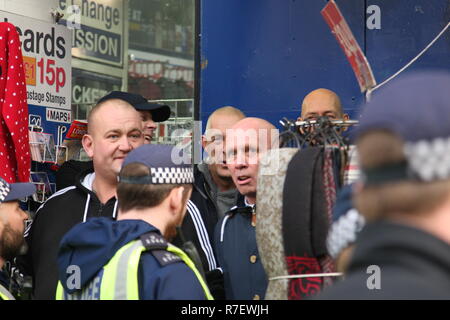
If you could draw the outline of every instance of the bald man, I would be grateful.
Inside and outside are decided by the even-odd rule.
[[[315,120],[319,117],[326,116],[333,120],[347,120],[349,119],[348,115],[343,113],[340,99],[336,93],[327,89],[321,88],[313,91],[308,94],[303,100],[302,105],[301,115],[298,119],[298,121],[307,120]]]
[[[235,204],[235,185],[231,177],[231,175],[225,162],[224,142],[226,137],[226,131],[232,128],[234,124],[246,117],[239,109],[230,106],[226,106],[218,109],[212,113],[208,119],[205,133],[202,137],[202,145],[205,151],[208,156],[207,163],[200,164],[198,167],[205,177],[211,190],[216,198],[214,202],[216,202],[219,218],[223,217],[226,211]]]
[[[222,274],[217,270],[218,266],[213,243],[215,226],[219,220],[229,209],[237,204],[239,193],[236,189],[230,173],[225,163],[223,142],[226,136],[226,131],[246,116],[239,109],[229,106],[216,109],[209,117],[204,135],[202,137],[202,144],[207,156],[204,162],[199,164],[194,167],[195,180],[194,187],[187,209],[187,213],[183,221],[181,229],[186,241],[192,241],[197,250],[212,293],[215,298],[224,298]],[[183,243],[180,235],[172,242],[181,248]]]
[[[25,262],[28,267],[25,272],[33,276],[33,295],[35,299],[55,299],[58,272],[56,261],[58,246],[64,234],[76,224],[85,221],[91,217],[115,217],[117,206],[116,196],[117,177],[124,159],[129,152],[144,143],[143,128],[140,115],[133,106],[132,95],[124,92],[120,99],[106,96],[93,108],[88,117],[88,132],[81,140],[86,153],[93,159],[93,168],[81,174],[76,181],[75,185],[65,188],[52,195],[38,210],[30,230],[25,233],[30,249]]]
[[[243,196],[237,207],[231,209],[224,218],[220,220],[216,227],[215,234],[215,242],[218,261],[223,271],[226,299],[252,300],[264,299],[267,284],[267,278],[258,253],[255,230],[256,222],[255,208],[257,191],[257,176],[260,157],[273,146],[278,146],[276,139],[276,130],[274,126],[265,120],[257,118],[245,118],[237,123],[227,132],[226,145],[226,159],[228,168],[239,192]]]

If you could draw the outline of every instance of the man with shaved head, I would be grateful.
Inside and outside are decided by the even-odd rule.
[[[33,295],[35,299],[55,299],[57,280],[57,250],[63,235],[77,223],[84,222],[91,217],[115,217],[117,208],[116,191],[118,173],[127,154],[131,151],[144,143],[143,128],[142,121],[139,113],[134,106],[136,95],[122,92],[118,95],[111,93],[100,99],[88,116],[88,132],[82,139],[83,146],[87,154],[93,161],[93,168],[80,174],[76,180],[75,185],[62,189],[54,194],[37,210],[35,218],[30,228],[25,234],[30,249],[25,262],[25,272],[33,276]]]
[[[214,228],[219,220],[229,209],[237,204],[239,194],[232,179],[224,158],[224,143],[227,131],[236,123],[246,116],[238,109],[231,106],[226,106],[216,110],[209,116],[204,134],[202,138],[202,145],[205,150],[205,161],[195,166],[194,171],[195,178],[194,187],[187,209],[187,213],[183,221],[181,230],[185,240],[192,241],[197,250],[213,296],[219,299],[223,298],[223,279],[222,274],[218,269],[213,241],[214,237]],[[180,235],[172,242],[178,246],[182,247],[182,240]]]
[[[340,99],[336,93],[328,89],[320,88],[315,90],[314,90],[305,96],[302,103],[301,116],[296,120],[301,121],[307,121],[316,120],[320,117],[326,116],[331,120],[349,120],[349,116],[343,112],[343,111]],[[349,184],[357,180],[359,176],[358,158],[356,148],[351,144],[348,154],[350,160],[345,169],[344,178],[344,184]],[[345,127],[337,131],[343,133],[348,129]],[[299,128],[300,133],[304,134],[303,128]],[[317,142],[313,140],[309,143],[313,145]]]
[[[202,145],[208,155],[207,163],[201,164],[198,167],[208,181],[211,187],[216,195],[216,203],[219,217],[223,217],[225,213],[236,200],[227,201],[227,193],[234,196],[236,192],[230,190],[235,190],[235,186],[232,179],[224,158],[224,147],[223,143],[226,137],[226,131],[246,116],[240,110],[230,106],[217,109],[213,112],[208,119],[205,133],[202,137]]]
[[[250,204],[256,204],[256,185],[257,173],[259,165],[259,158],[261,154],[271,148],[273,135],[273,130],[277,129],[270,123],[265,120],[257,118],[247,118],[238,122],[230,131],[231,135],[227,138],[226,149],[227,164],[234,182],[240,193],[245,196],[245,200]],[[256,139],[254,134],[257,134]]]
[[[327,89],[321,88],[313,91],[308,94],[303,100],[302,105],[301,115],[298,119],[298,121],[307,120],[315,120],[322,116],[326,116],[333,120],[347,120],[349,119],[348,115],[343,113],[340,99],[336,93]]]
[[[278,146],[277,131],[274,126],[265,120],[257,118],[245,118],[234,125],[231,130],[227,130],[226,145],[226,162],[232,178],[239,192],[243,196],[237,206],[231,209],[217,224],[215,232],[215,242],[218,260],[224,274],[225,292],[227,299],[256,300],[264,298],[267,285],[267,278],[259,256],[255,234],[256,218],[255,211],[257,188],[257,177],[260,157],[270,148]]]

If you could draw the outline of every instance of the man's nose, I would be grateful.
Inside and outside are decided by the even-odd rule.
[[[125,136],[120,139],[119,149],[122,151],[126,152],[131,151],[133,147],[132,146],[131,142],[128,137]]]
[[[244,158],[238,159],[235,164],[236,165],[234,165],[237,170],[243,169],[247,167],[248,167],[248,162],[246,157],[242,157]]]
[[[22,219],[25,221],[29,219],[30,218],[27,212],[26,212],[20,208],[19,207],[21,218]]]
[[[144,127],[147,128],[152,129],[156,129],[157,127],[156,123],[152,120],[148,120],[144,123]]]
[[[220,154],[219,158],[217,160],[219,164],[227,164],[226,155],[226,154],[223,150]]]

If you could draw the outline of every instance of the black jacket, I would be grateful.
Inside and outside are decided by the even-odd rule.
[[[208,186],[204,176],[195,165],[194,172],[194,177],[195,181],[190,200],[188,203],[187,211],[181,229],[184,237],[186,241],[192,241],[198,252],[205,272],[213,270],[218,267],[213,243],[214,235],[214,228],[218,221],[218,216],[216,207],[210,195]],[[172,242],[175,245],[181,247],[183,243],[179,234]]]
[[[81,172],[85,172],[93,169],[93,161],[87,161],[69,160],[64,162],[56,173],[55,175],[56,189],[58,191],[67,187],[74,185],[76,182],[77,178]]]
[[[55,299],[56,288],[58,276],[57,265],[57,254],[60,242],[63,236],[75,225],[86,220],[87,218],[103,216],[110,217],[115,216],[116,206],[116,199],[112,198],[105,204],[101,203],[94,192],[92,191],[93,171],[88,171],[81,174],[77,180],[76,185],[65,188],[52,195],[38,210],[31,226],[26,230],[25,235],[29,249],[27,255],[21,258],[19,262],[19,267],[27,274],[33,276],[33,295],[34,299]]]
[[[318,298],[322,299],[450,299],[450,245],[430,234],[421,230],[404,225],[385,222],[378,222],[366,226],[360,234],[345,279],[324,291]],[[377,274],[379,282],[377,283]]]

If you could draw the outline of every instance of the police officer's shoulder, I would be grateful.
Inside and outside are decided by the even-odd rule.
[[[156,260],[151,251],[145,251],[141,257],[140,264],[140,277],[139,284],[141,294],[139,298],[153,300],[157,299],[162,300],[171,300],[175,299],[179,300],[204,299],[204,293],[196,276],[190,267],[183,262],[172,263],[162,266]]]
[[[155,232],[150,232],[141,236],[140,238],[143,244],[147,251],[149,251],[158,262],[161,267],[163,267],[178,262],[182,262],[182,259],[177,255],[171,252],[167,251],[168,245],[169,245],[166,239],[161,235]]]

